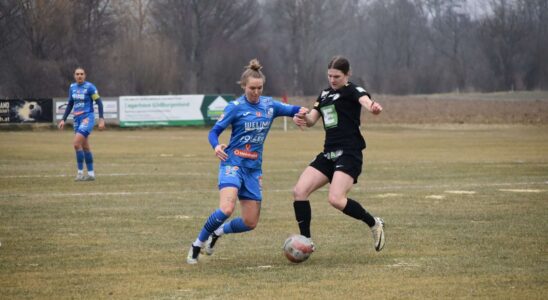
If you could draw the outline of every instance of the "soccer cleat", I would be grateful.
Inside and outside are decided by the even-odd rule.
[[[84,177],[83,181],[95,181],[96,177],[95,179],[95,176],[87,175],[85,176]]]
[[[74,180],[77,181],[84,181],[86,180],[84,174],[77,174],[77,175]]]
[[[212,255],[214,252],[214,247],[217,241],[220,237],[214,233],[211,235],[206,242],[204,252],[208,255]]]
[[[315,252],[316,248],[314,243],[311,238],[308,238],[312,247],[312,252]]]
[[[383,248],[385,244],[384,226],[384,222],[382,218],[375,217],[376,222],[375,224],[371,229],[372,235],[373,235],[375,250],[380,252]]]
[[[198,262],[198,257],[200,253],[201,249],[201,247],[196,247],[198,246],[191,245],[191,246],[188,252],[186,260],[187,264],[197,264]]]

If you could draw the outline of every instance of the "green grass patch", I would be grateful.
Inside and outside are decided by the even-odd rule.
[[[297,232],[292,205],[292,189],[300,173],[321,149],[324,132],[318,129],[281,131],[278,122],[266,141],[264,160],[264,197],[260,223],[256,230],[245,234],[224,236],[212,257],[202,257],[198,265],[190,266],[185,263],[186,252],[209,214],[218,206],[217,175],[218,162],[209,146],[206,129],[111,130],[91,135],[97,178],[96,182],[74,182],[75,166],[71,132],[45,131],[0,132],[0,299],[120,298],[125,299],[271,299],[304,298],[347,299],[502,298],[543,299],[548,295],[548,130],[546,126],[467,125],[372,125],[364,132],[368,144],[362,175],[349,196],[361,202],[369,211],[385,219],[387,243],[381,254],[374,251],[370,232],[365,225],[342,214],[327,203],[327,189],[320,189],[311,198],[313,211],[312,230],[317,250],[306,263],[295,265],[287,261],[280,250],[287,235]]]

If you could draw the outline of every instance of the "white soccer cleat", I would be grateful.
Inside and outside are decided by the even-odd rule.
[[[201,248],[193,245],[192,244],[188,252],[186,260],[187,264],[197,264],[198,262],[198,257],[201,250]]]
[[[214,233],[208,238],[208,239],[205,244],[204,250],[207,255],[212,255],[214,252],[214,247],[216,243],[220,236],[219,236]]]
[[[312,247],[312,252],[315,252],[316,248],[314,243],[311,238],[308,238]]]
[[[86,175],[83,180],[86,181],[95,181],[96,178],[94,177],[96,176]]]
[[[375,225],[371,228],[372,235],[373,235],[375,250],[380,252],[383,248],[385,244],[384,226],[384,222],[382,218],[375,217],[375,221],[376,221]]]
[[[85,180],[85,175],[83,174],[77,174],[77,175],[74,180],[77,181],[85,181],[86,179]]]

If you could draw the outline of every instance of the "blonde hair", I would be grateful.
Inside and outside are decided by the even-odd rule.
[[[244,71],[241,76],[240,81],[237,83],[240,84],[243,88],[247,83],[249,78],[251,77],[260,79],[264,80],[263,81],[264,84],[266,80],[266,78],[262,72],[261,73],[262,66],[257,59],[252,59],[247,66],[244,67]]]

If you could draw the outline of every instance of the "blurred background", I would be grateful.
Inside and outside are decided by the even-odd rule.
[[[242,93],[237,83],[243,67],[251,58],[258,58],[264,66],[267,81],[265,95],[315,95],[327,85],[325,73],[330,57],[341,54],[349,58],[353,72],[352,81],[365,87],[374,94],[400,95],[442,93],[512,91],[548,89],[548,0],[350,0],[340,1],[318,0],[84,0],[0,0],[0,98],[65,97],[75,67],[82,66],[87,70],[88,80],[96,84],[103,96],[168,94]]]

